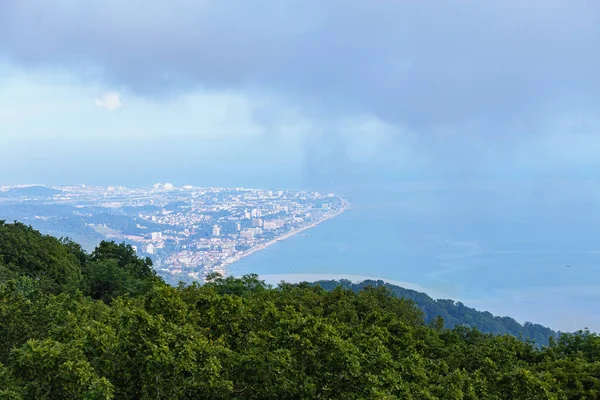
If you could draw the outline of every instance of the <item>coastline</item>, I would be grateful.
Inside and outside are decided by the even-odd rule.
[[[300,233],[315,227],[322,223],[334,218],[340,215],[349,209],[350,203],[343,199],[342,199],[342,208],[337,212],[322,219],[294,229],[268,242],[261,244],[224,261],[221,265],[217,266],[213,271],[221,273],[224,277],[227,273],[226,269],[230,266],[244,258],[249,256],[259,251],[262,251],[275,244],[290,238]]]

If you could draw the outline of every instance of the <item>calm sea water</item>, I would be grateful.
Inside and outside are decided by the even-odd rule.
[[[509,315],[520,321],[530,321],[544,324],[556,329],[573,330],[587,327],[600,332],[600,189],[600,184],[593,182],[493,182],[466,185],[414,182],[371,188],[342,188],[337,191],[352,203],[352,208],[340,216],[304,233],[279,243],[240,261],[230,269],[234,275],[256,273],[267,278],[281,279],[281,274],[306,274],[307,279],[319,279],[319,274],[358,275],[407,282],[435,297],[444,297],[462,301],[468,305],[502,315]]]

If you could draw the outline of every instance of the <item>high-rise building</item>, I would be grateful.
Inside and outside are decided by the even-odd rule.
[[[250,240],[254,238],[255,233],[254,229],[246,229],[240,232],[240,237],[243,238]]]
[[[263,227],[264,230],[273,230],[277,229],[277,225],[276,222],[272,221],[268,222],[264,222]]]
[[[160,232],[153,232],[152,231],[151,236],[152,241],[161,241],[162,239],[162,233]]]
[[[253,218],[252,221],[252,226],[255,227],[260,227],[264,224],[263,223],[262,219],[258,218]]]
[[[213,227],[212,234],[214,236],[220,236],[220,227],[218,225],[214,225]]]
[[[252,229],[254,229],[254,234],[255,236],[259,236],[262,235],[263,231],[262,229],[263,228],[257,227]]]
[[[237,222],[239,223],[236,223],[236,229],[237,231],[241,231],[241,223]]]
[[[245,219],[249,219],[251,218],[251,214],[247,209],[244,213],[244,217]]]

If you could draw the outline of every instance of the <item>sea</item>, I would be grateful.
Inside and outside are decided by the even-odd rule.
[[[336,193],[351,203],[350,209],[337,217],[243,259],[231,266],[230,273],[236,276],[255,273],[270,283],[342,278],[358,281],[368,278],[381,279],[424,292],[435,298],[447,298],[462,302],[468,306],[502,316],[510,316],[521,322],[530,321],[563,331],[572,331],[587,328],[600,333],[600,182],[582,181],[512,181],[477,182],[403,182],[373,186],[349,186],[336,188]]]

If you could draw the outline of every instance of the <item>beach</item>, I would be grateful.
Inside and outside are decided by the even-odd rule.
[[[342,199],[342,208],[338,211],[329,215],[324,218],[306,225],[296,228],[268,242],[260,244],[234,256],[226,260],[214,270],[225,275],[227,274],[227,267],[257,252],[265,249],[277,243],[290,238],[300,233],[315,227],[322,223],[340,215],[348,209],[350,205],[347,201]]]

